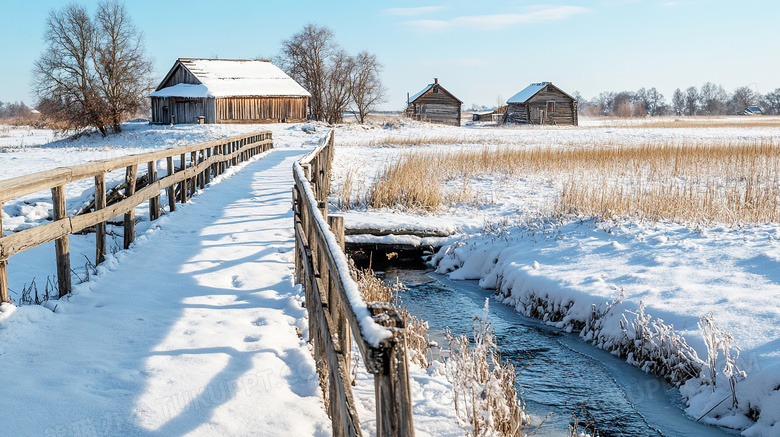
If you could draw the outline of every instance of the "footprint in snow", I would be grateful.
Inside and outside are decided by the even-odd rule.
[[[250,343],[253,342],[257,342],[261,339],[257,336],[247,336],[244,338],[244,342]]]
[[[232,286],[235,288],[240,288],[244,286],[245,285],[245,281],[241,278],[238,276],[233,276],[232,279]]]

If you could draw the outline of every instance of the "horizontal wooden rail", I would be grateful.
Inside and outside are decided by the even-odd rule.
[[[202,143],[65,167],[0,181],[0,204],[33,193],[50,189],[55,210],[53,222],[27,229],[8,235],[2,235],[2,221],[0,217],[0,302],[8,302],[7,265],[11,256],[27,249],[53,241],[57,241],[58,286],[60,297],[70,292],[70,265],[67,241],[69,235],[95,226],[96,234],[96,264],[101,263],[105,255],[105,224],[109,219],[124,215],[125,235],[123,247],[127,248],[134,238],[134,207],[149,200],[150,220],[158,219],[161,207],[160,200],[161,191],[166,190],[171,211],[175,210],[175,185],[179,186],[179,200],[185,203],[198,187],[203,188],[208,181],[222,173],[231,166],[248,159],[273,147],[272,133],[265,131]],[[92,177],[95,181],[95,211],[69,218],[65,213],[65,183]],[[126,168],[125,198],[106,207],[105,190],[105,172]],[[148,185],[135,192],[138,166],[146,164],[149,172]],[[157,179],[156,170],[158,160],[165,160],[168,167],[167,176]],[[173,159],[176,155],[180,157],[180,169],[173,169]],[[185,166],[190,155],[189,167]]]
[[[309,337],[312,342],[319,376],[332,422],[334,436],[359,436],[361,433],[350,384],[349,373],[352,340],[357,345],[368,371],[374,375],[378,436],[414,436],[408,372],[408,356],[405,337],[405,321],[400,318],[394,308],[384,303],[368,303],[363,299],[358,287],[351,275],[344,249],[344,232],[343,217],[327,217],[327,202],[330,168],[333,155],[334,138],[331,131],[319,147],[292,167],[295,184],[293,189],[294,221],[296,247],[295,254],[296,282],[303,284],[306,295],[305,303],[309,316]]]

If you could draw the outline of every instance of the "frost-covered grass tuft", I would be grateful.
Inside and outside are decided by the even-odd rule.
[[[453,336],[448,330],[445,334],[449,343],[449,357],[446,362],[447,377],[453,386],[456,414],[463,421],[467,428],[467,435],[474,436],[496,435],[501,436],[522,436],[524,427],[529,424],[529,419],[525,412],[525,405],[522,399],[522,391],[516,380],[515,366],[507,361],[502,361],[494,333],[488,320],[489,300],[486,299],[484,317],[480,319],[476,317],[473,329],[474,340],[472,344],[467,336]]]
[[[356,281],[366,302],[389,302],[393,304],[402,319],[406,320],[406,339],[411,361],[416,363],[423,368],[428,368],[432,360],[429,356],[429,348],[430,340],[428,334],[428,325],[426,321],[410,314],[404,307],[400,293],[406,290],[405,286],[400,282],[393,283],[388,285],[368,269],[355,269]]]

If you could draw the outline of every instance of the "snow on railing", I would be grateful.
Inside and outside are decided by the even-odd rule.
[[[306,293],[306,307],[309,314],[309,337],[313,347],[321,384],[333,425],[334,435],[361,436],[360,426],[352,393],[349,367],[353,336],[368,371],[374,375],[376,392],[377,436],[414,436],[408,369],[408,356],[405,337],[405,322],[388,303],[366,302],[351,274],[348,259],[344,251],[344,232],[343,217],[327,215],[330,169],[333,156],[334,139],[332,130],[314,150],[292,165],[295,184],[293,191],[296,247],[295,255],[296,282],[303,285]]]

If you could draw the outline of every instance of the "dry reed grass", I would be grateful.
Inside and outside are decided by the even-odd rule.
[[[718,117],[677,117],[673,118],[665,117],[651,117],[639,119],[621,118],[588,119],[590,121],[599,123],[597,127],[618,128],[737,128],[756,127],[760,128],[775,127],[780,127],[780,117],[774,116],[720,116]],[[595,126],[588,126],[589,129]]]
[[[576,147],[542,146],[531,148],[505,147],[485,147],[480,150],[461,150],[449,152],[409,151],[382,170],[370,188],[366,202],[374,208],[386,207],[427,211],[434,211],[444,206],[466,201],[474,201],[474,194],[468,184],[468,179],[481,174],[508,176],[535,176],[551,181],[560,193],[554,203],[554,213],[609,217],[636,216],[647,219],[721,223],[732,225],[750,222],[775,222],[780,220],[780,143],[772,139],[753,141],[683,141],[650,143],[639,145],[580,146]],[[455,180],[462,180],[462,190],[446,189],[444,184]]]
[[[406,339],[408,348],[413,352],[410,357],[411,361],[419,364],[423,369],[430,366],[428,327],[427,322],[412,315],[404,308],[400,293],[406,290],[405,286],[399,282],[389,285],[376,276],[370,269],[356,269],[357,282],[364,299],[368,302],[388,302],[393,304],[402,319],[406,320]]]
[[[467,426],[467,436],[525,436],[524,429],[529,423],[529,419],[525,412],[525,404],[521,396],[522,390],[516,380],[516,371],[513,364],[501,358],[494,332],[488,320],[489,304],[486,298],[484,317],[480,318],[475,317],[475,323],[472,330],[474,338],[473,344],[466,335],[454,336],[448,331],[446,335],[449,345],[449,357],[446,363],[447,376],[453,387],[456,414]]]

